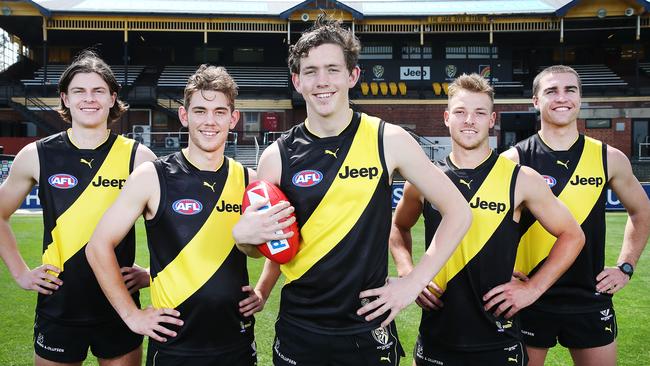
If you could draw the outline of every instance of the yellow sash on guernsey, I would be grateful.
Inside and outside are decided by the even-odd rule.
[[[155,308],[176,308],[206,283],[220,267],[228,256],[235,244],[232,234],[232,229],[240,217],[240,212],[218,212],[215,207],[201,228],[184,248],[180,252],[151,282],[151,295],[152,303]],[[229,171],[225,186],[217,202],[240,202],[244,193],[245,182],[244,169],[241,165],[229,159]]]
[[[360,125],[355,135],[350,149],[336,177],[320,203],[300,230],[300,248],[293,260],[281,266],[288,283],[299,278],[330,251],[347,235],[357,222],[369,203],[383,174],[383,168],[380,160],[379,151],[378,130],[380,123],[380,119],[362,114]],[[377,169],[377,175],[373,177],[359,177],[343,179],[338,175],[345,172],[346,166],[350,169],[367,169],[372,167]]]
[[[499,156],[495,164],[486,178],[470,201],[473,206],[478,199],[486,204],[488,208],[472,207],[473,221],[468,231],[446,264],[434,278],[434,282],[444,291],[451,280],[462,270],[490,239],[501,223],[510,209],[510,192],[512,177],[516,164],[508,159]],[[495,203],[499,209],[489,209],[490,202]]]
[[[89,240],[96,226],[106,210],[111,206],[120,193],[119,187],[107,187],[101,186],[97,187],[90,183],[69,208],[57,218],[56,224],[51,233],[52,241],[44,252],[42,258],[43,264],[52,264],[63,271],[65,262],[78,252]],[[134,141],[118,135],[115,141],[104,161],[91,182],[96,181],[99,176],[120,179],[126,179],[129,175],[129,167]]]
[[[585,142],[582,154],[574,172],[569,181],[558,197],[568,208],[577,222],[581,225],[587,217],[596,203],[605,185],[605,176],[602,153],[602,143],[598,141],[585,136]],[[536,220],[522,237],[519,244],[515,266],[516,270],[526,274],[530,273],[542,260],[546,258],[555,242],[556,238],[546,231]],[[598,186],[594,184],[576,185],[571,184],[577,177],[584,178],[592,177],[601,179],[602,184]]]

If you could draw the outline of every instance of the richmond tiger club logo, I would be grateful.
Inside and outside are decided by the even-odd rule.
[[[452,64],[450,64],[445,67],[445,74],[446,74],[448,78],[454,78],[458,70],[456,66]]]
[[[172,203],[171,209],[179,214],[184,215],[194,215],[199,213],[202,211],[203,207],[202,203],[198,201],[193,199],[186,198],[184,199],[180,199]]]
[[[60,173],[52,175],[48,179],[48,183],[53,187],[60,189],[70,189],[74,187],[78,184],[78,179],[72,175]]]
[[[382,65],[374,65],[372,69],[373,73],[373,75],[376,77],[374,78],[380,79],[383,77],[385,69],[384,68]]]
[[[378,343],[382,345],[386,345],[388,343],[389,337],[388,332],[385,327],[380,327],[375,329],[371,332],[372,336]]]
[[[293,184],[298,187],[311,187],[316,185],[320,183],[323,179],[323,175],[320,171],[316,170],[304,170],[295,174],[292,179]]]

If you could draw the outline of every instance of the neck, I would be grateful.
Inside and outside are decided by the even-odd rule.
[[[69,138],[75,146],[81,149],[93,149],[105,142],[110,132],[105,126],[98,128],[87,128],[80,126],[76,126],[73,124],[72,128],[68,129],[67,132]]]
[[[544,123],[542,120],[541,128],[538,133],[542,139],[551,149],[559,151],[568,150],[575,142],[579,138],[579,133],[575,122],[565,126],[561,126],[553,125],[549,123]]]
[[[215,151],[210,152],[204,151],[190,143],[187,148],[183,148],[182,152],[188,161],[199,170],[208,171],[217,171],[221,166],[224,159],[224,146],[221,147]]]
[[[306,122],[306,126],[311,133],[319,137],[330,137],[339,135],[348,126],[351,121],[353,112],[352,109],[347,108],[327,117],[320,116],[315,113],[307,113],[308,116]]]
[[[478,148],[469,150],[461,147],[454,143],[452,145],[452,151],[450,154],[450,159],[455,166],[461,169],[474,169],[480,165],[488,159],[492,152],[487,143],[483,144]]]

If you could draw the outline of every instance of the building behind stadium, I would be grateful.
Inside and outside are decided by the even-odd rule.
[[[363,45],[359,62],[362,72],[358,85],[350,92],[353,108],[403,126],[412,133],[432,159],[440,159],[450,152],[450,138],[442,120],[448,83],[462,73],[478,72],[490,80],[496,91],[497,124],[490,136],[491,147],[502,150],[533,133],[540,125],[530,97],[533,77],[544,67],[555,64],[572,65],[582,77],[583,100],[578,129],[619,149],[632,159],[636,174],[641,180],[650,181],[650,1],[622,0],[382,1],[344,1],[326,0],[304,1],[219,1],[123,0],[101,1],[79,0],[44,0],[36,1],[0,1],[0,73],[0,142],[5,154],[14,154],[27,143],[67,127],[55,111],[59,101],[56,88],[61,73],[79,51],[92,46],[111,65],[122,86],[120,97],[130,105],[130,111],[109,127],[141,141],[160,155],[187,145],[187,135],[176,116],[188,76],[203,62],[226,67],[241,88],[237,104],[243,118],[230,136],[226,153],[254,166],[261,151],[285,130],[306,118],[304,101],[292,87],[286,61],[288,47],[323,12],[343,21],[360,39]]]

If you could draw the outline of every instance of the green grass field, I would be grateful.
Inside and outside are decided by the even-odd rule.
[[[650,255],[647,250],[643,255],[632,282],[621,292],[614,297],[619,326],[618,351],[619,365],[650,365]],[[32,292],[23,291],[15,283],[4,266],[0,266],[0,347],[0,366],[33,364],[32,331],[36,295]],[[11,222],[18,240],[21,252],[31,267],[40,263],[42,225],[40,216],[14,216]],[[266,305],[265,310],[257,315],[256,336],[258,347],[258,365],[272,365],[271,347],[273,338],[273,326],[278,307],[279,288],[276,288]],[[411,355],[420,317],[419,307],[412,305],[400,314],[397,320],[400,337],[407,354],[400,365],[411,365],[412,359]],[[607,265],[614,265],[619,252],[626,218],[625,214],[613,213],[607,215]],[[549,355],[546,365],[570,365],[571,361],[567,351],[556,347]],[[148,264],[148,257],[141,220],[138,224],[138,244],[137,263]],[[422,252],[423,230],[421,221],[414,230],[414,251],[419,258]],[[251,284],[257,279],[262,267],[262,260],[249,260]],[[144,290],[143,295],[143,304],[149,304],[149,290]],[[96,360],[89,360],[83,365],[97,365]],[[395,273],[394,266],[390,263],[391,274]]]

